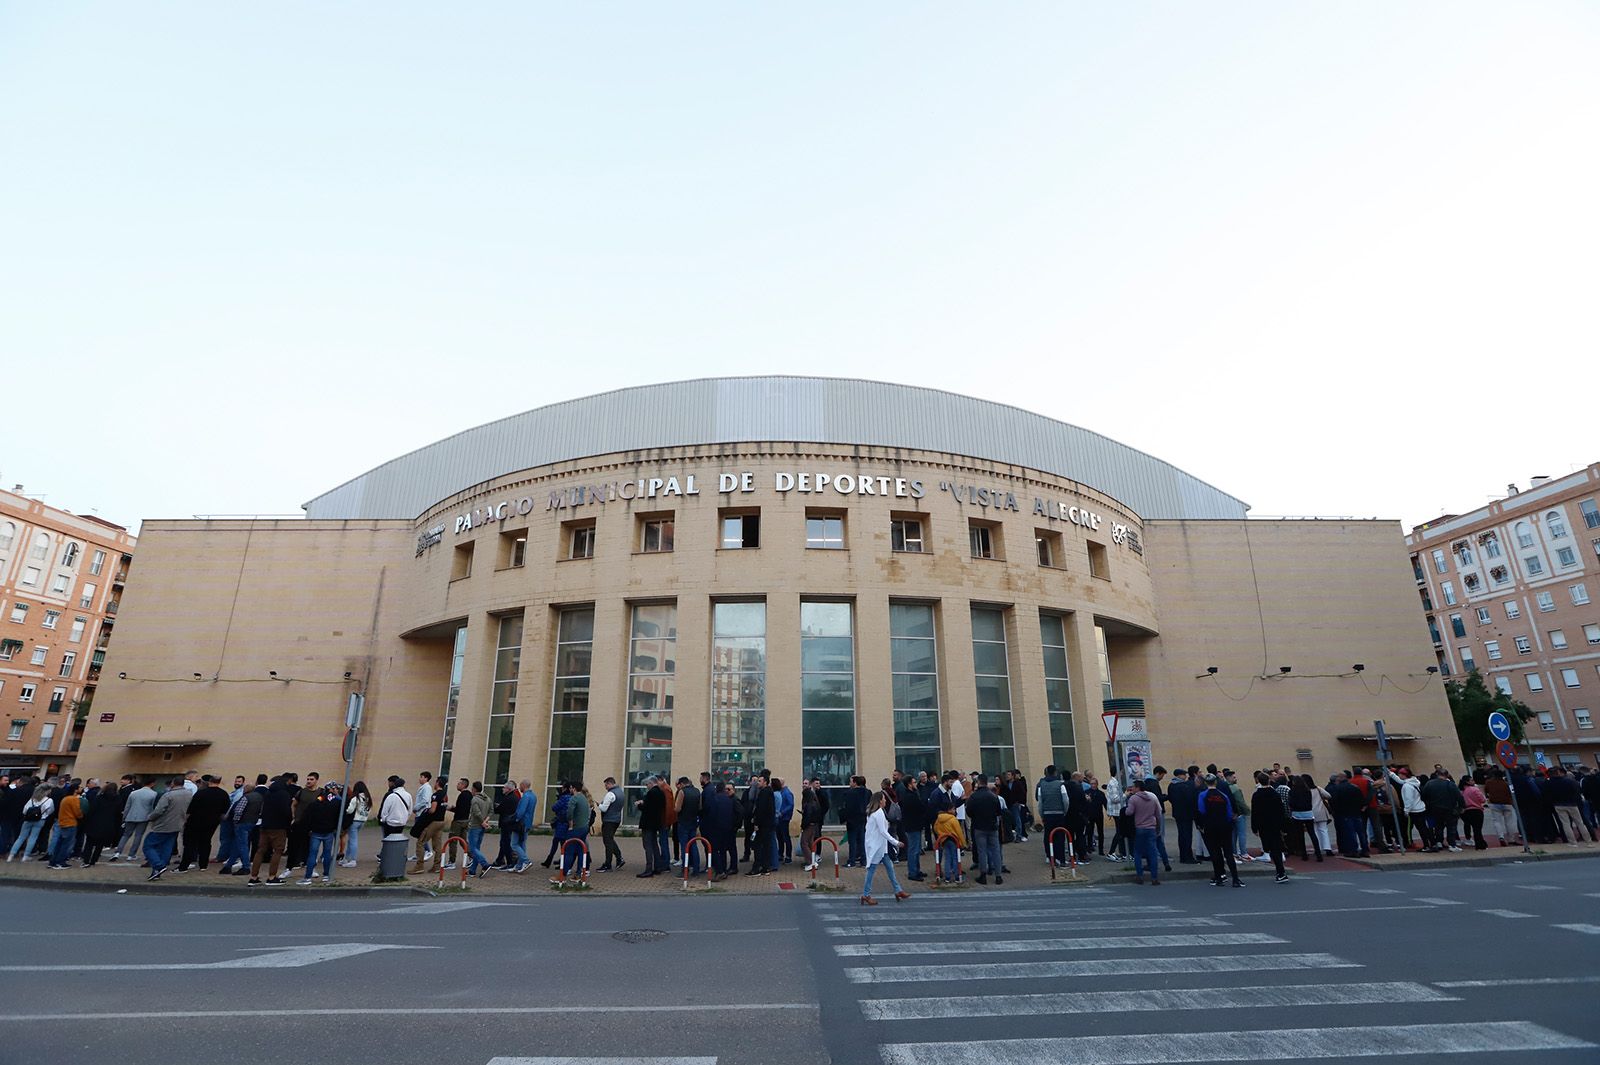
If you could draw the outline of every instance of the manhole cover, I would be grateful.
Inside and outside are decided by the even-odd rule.
[[[613,933],[612,938],[626,943],[640,943],[657,941],[666,938],[667,934],[664,930],[650,929],[633,929]]]

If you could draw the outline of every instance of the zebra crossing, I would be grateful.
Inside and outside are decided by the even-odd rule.
[[[1445,1055],[1596,1050],[1596,1044],[1532,1021],[1484,1016],[1461,986],[1371,976],[1362,958],[1298,947],[1280,920],[1269,933],[1244,928],[1255,915],[1186,913],[1176,892],[1152,906],[1128,905],[1129,893],[1112,888],[1042,890],[1012,904],[1011,893],[918,894],[912,903],[863,908],[852,898],[814,896],[809,906],[844,981],[854,989],[854,1005],[875,1053],[850,1059],[893,1065],[1132,1065],[1148,1062],[1252,1062],[1416,1055],[1442,1061]]]

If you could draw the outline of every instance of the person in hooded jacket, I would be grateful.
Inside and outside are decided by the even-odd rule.
[[[1280,796],[1271,783],[1270,777],[1264,771],[1256,771],[1255,776],[1256,788],[1250,799],[1249,816],[1251,829],[1260,839],[1263,856],[1269,857],[1273,862],[1277,883],[1284,883],[1289,879],[1286,872],[1283,835],[1287,820],[1287,815]]]

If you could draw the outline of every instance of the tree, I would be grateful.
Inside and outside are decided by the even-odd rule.
[[[1525,735],[1523,723],[1536,715],[1525,704],[1497,691],[1491,692],[1478,671],[1472,670],[1464,681],[1446,681],[1445,687],[1461,751],[1469,761],[1492,751],[1498,742],[1488,728],[1488,715],[1497,710],[1505,714],[1511,726],[1511,742],[1521,744]]]

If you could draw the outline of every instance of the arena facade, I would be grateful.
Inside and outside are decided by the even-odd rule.
[[[1033,778],[1049,763],[1092,770],[1215,761],[1241,769],[1278,762],[1315,774],[1375,761],[1374,720],[1384,719],[1399,762],[1453,764],[1459,756],[1399,523],[1349,520],[1248,520],[1245,503],[1166,462],[1098,434],[1014,408],[929,389],[855,380],[762,377],[690,381],[631,388],[539,408],[467,431],[400,457],[310,500],[304,519],[146,520],[78,771],[87,775],[197,768],[219,774],[338,769],[348,694],[366,697],[355,774],[372,782],[425,769],[490,782],[615,777],[632,788],[653,772],[741,780],[759,767],[839,784],[856,771],[875,781],[893,768],[1021,769]]]

